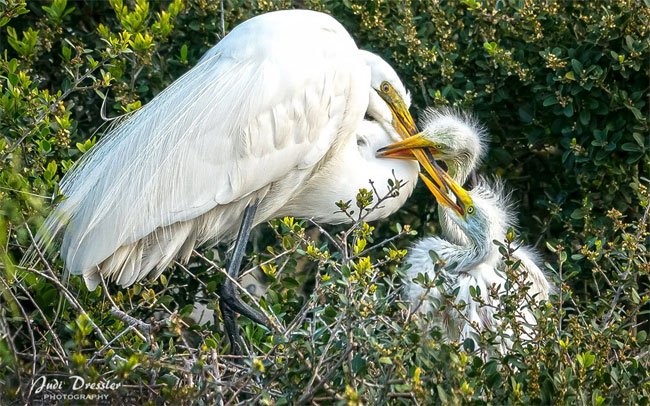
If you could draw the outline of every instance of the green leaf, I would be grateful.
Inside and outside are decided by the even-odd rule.
[[[378,361],[379,361],[379,363],[388,365],[392,365],[393,363],[390,357],[380,357]]]
[[[635,132],[634,134],[633,132],[633,137],[637,143],[640,147],[645,148],[645,138],[642,134]]]
[[[572,67],[574,72],[579,74],[582,73],[583,69],[583,67],[579,60],[573,59],[572,58],[571,63]]]
[[[365,370],[366,366],[366,362],[362,354],[358,353],[357,353],[354,358],[353,358],[351,363],[352,371],[353,373],[357,374]]]
[[[183,44],[181,47],[180,54],[180,59],[181,63],[185,63],[184,64],[188,62],[188,48],[187,44]]]
[[[526,107],[523,106],[518,109],[519,119],[520,117],[521,121],[525,123],[529,123],[533,122],[534,117],[530,110],[530,106],[526,106]]]
[[[484,48],[487,52],[491,56],[497,53],[498,49],[498,44],[495,42],[485,42],[483,45]]]
[[[569,103],[564,107],[563,112],[566,117],[572,117],[574,113],[574,108],[572,103]]]
[[[47,166],[45,171],[43,175],[46,180],[51,181],[55,177],[57,170],[58,166],[56,162],[52,161],[50,161]]]
[[[642,148],[638,145],[634,143],[629,142],[622,144],[621,149],[624,151],[631,152],[635,152],[642,151]]]
[[[545,107],[557,104],[557,100],[555,96],[551,95],[552,96],[547,96],[543,101],[543,106],[545,106]]]
[[[47,140],[41,140],[37,142],[40,148],[43,152],[47,153],[51,152],[52,148],[51,143]]]
[[[637,108],[635,106],[627,105],[626,106],[633,114],[637,120],[644,120],[644,116],[642,112]]]
[[[585,368],[589,368],[594,362],[596,358],[596,356],[590,352],[588,351],[577,355],[576,357],[578,362],[581,366]]]

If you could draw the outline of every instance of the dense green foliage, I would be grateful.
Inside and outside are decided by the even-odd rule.
[[[123,384],[119,389],[82,392],[107,394],[112,399],[187,401],[201,397],[205,402],[258,400],[264,403],[307,402],[394,403],[650,404],[650,357],[647,340],[650,285],[648,213],[650,162],[649,114],[650,4],[634,0],[548,1],[503,0],[395,1],[210,1],[204,0],[83,2],[0,0],[0,403],[18,402],[44,395],[31,393],[32,379],[49,374],[85,376],[87,382],[111,381]],[[457,105],[472,111],[489,129],[493,138],[483,172],[501,175],[513,189],[520,208],[521,236],[542,251],[560,292],[537,310],[541,335],[529,346],[516,345],[511,354],[486,361],[441,340],[439,331],[424,329],[399,300],[400,262],[416,235],[430,235],[438,230],[433,199],[419,188],[402,211],[383,223],[334,228],[291,219],[277,219],[256,234],[246,268],[259,267],[270,283],[261,303],[283,328],[274,334],[243,319],[244,335],[252,355],[240,366],[230,358],[220,322],[200,326],[189,317],[195,300],[218,312],[217,286],[223,279],[223,250],[199,253],[189,268],[177,266],[158,280],[122,290],[114,287],[89,293],[76,276],[63,283],[63,264],[53,255],[36,254],[32,262],[23,261],[35,231],[49,210],[59,179],[106,129],[105,120],[139,108],[183,73],[236,24],[263,11],[294,7],[312,8],[333,14],[349,31],[360,46],[383,55],[394,66],[412,92],[414,116],[427,105]],[[155,327],[150,338],[110,313],[112,306]],[[370,208],[382,197],[360,196],[355,211]],[[505,305],[502,318],[513,320]],[[493,343],[494,333],[483,338]]]

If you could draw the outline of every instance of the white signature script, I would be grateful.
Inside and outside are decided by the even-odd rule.
[[[122,383],[113,382],[109,380],[107,381],[94,382],[86,383],[84,377],[73,375],[68,377],[69,387],[72,391],[87,390],[115,390],[121,387]],[[66,381],[62,379],[60,380],[55,378],[50,380],[45,376],[41,376],[33,381],[31,388],[33,392],[37,394],[46,389],[49,390],[63,390]]]

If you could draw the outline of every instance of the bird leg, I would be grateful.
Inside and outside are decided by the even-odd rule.
[[[227,272],[228,276],[221,287],[220,292],[220,306],[226,332],[228,336],[232,352],[237,355],[241,355],[243,348],[236,321],[235,314],[238,313],[247,317],[256,323],[264,325],[268,327],[270,323],[266,316],[253,308],[242,300],[237,291],[234,281],[238,279],[241,265],[252,226],[254,217],[259,201],[256,201],[246,207],[234,249],[229,262]]]

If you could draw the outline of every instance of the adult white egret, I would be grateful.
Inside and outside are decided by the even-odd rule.
[[[149,275],[155,278],[175,259],[186,263],[195,247],[202,244],[230,241],[239,235],[228,269],[229,275],[236,279],[251,226],[277,216],[315,217],[326,224],[347,221],[329,202],[353,198],[359,187],[367,187],[370,178],[379,186],[395,174],[411,181],[399,198],[372,213],[367,220],[384,217],[398,209],[412,189],[418,165],[376,159],[372,150],[379,142],[392,142],[416,132],[409,110],[410,98],[394,70],[378,56],[358,49],[347,31],[329,15],[305,10],[271,12],[245,21],[230,32],[190,70],[157,96],[110,131],[66,174],[59,187],[64,198],[47,219],[38,240],[47,247],[56,235],[62,235],[60,254],[69,273],[82,275],[89,289],[94,289],[104,277],[126,287]],[[228,278],[221,291],[222,307],[227,326],[234,323],[234,310],[262,324],[267,319],[242,301]],[[422,157],[418,157],[435,178],[436,170]],[[376,128],[364,138],[365,126]],[[365,115],[375,122],[362,124]]]
[[[434,289],[428,292],[424,287],[411,281],[420,273],[428,274],[433,279],[443,272],[447,282],[441,286],[449,293],[458,290],[456,301],[467,303],[464,314],[452,310],[438,315],[449,337],[463,340],[472,336],[476,328],[481,331],[497,323],[493,316],[497,299],[489,295],[491,287],[496,286],[501,295],[506,284],[505,264],[493,240],[504,241],[507,229],[515,224],[512,209],[500,183],[493,186],[482,180],[471,192],[466,192],[459,184],[464,183],[472,170],[476,168],[485,151],[485,132],[470,116],[461,114],[448,109],[438,110],[429,109],[426,113],[422,132],[385,148],[379,152],[379,156],[406,157],[409,150],[420,149],[432,156],[445,162],[449,173],[455,179],[442,179],[456,197],[455,202],[443,191],[423,176],[425,181],[440,203],[439,210],[443,236],[426,238],[416,243],[405,262],[411,265],[408,271],[407,294],[411,303],[423,312],[434,310],[434,304],[442,299],[441,291]],[[547,299],[552,286],[537,264],[540,259],[531,247],[521,246],[513,253],[513,261],[521,261],[518,269],[522,274],[528,298],[533,297],[537,300]],[[519,310],[520,320],[526,325],[533,325],[535,321],[526,299]],[[471,286],[479,288],[484,304],[480,304],[470,296]],[[434,252],[445,265],[441,267],[432,258],[429,252]],[[423,304],[421,300],[423,293],[428,297]]]

